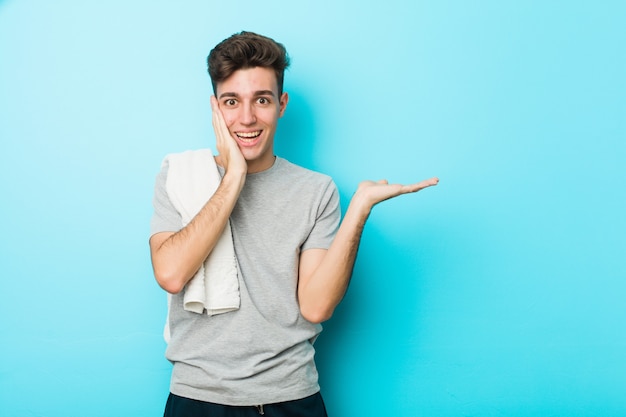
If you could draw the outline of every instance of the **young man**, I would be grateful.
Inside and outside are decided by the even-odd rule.
[[[172,202],[177,182],[168,179],[172,165],[165,162],[157,178],[154,201],[155,211],[151,224],[150,248],[155,277],[160,286],[171,295],[168,323],[171,334],[166,356],[174,365],[165,416],[221,416],[240,415],[293,416],[325,416],[326,412],[319,391],[313,344],[321,329],[320,323],[330,318],[348,287],[363,228],[373,206],[382,201],[402,194],[415,192],[437,183],[436,178],[409,185],[389,184],[385,181],[366,181],[360,184],[341,223],[338,193],[330,177],[300,167],[274,155],[274,137],[278,120],[284,114],[289,98],[283,87],[284,71],[289,63],[285,48],[271,39],[249,32],[240,32],[218,44],[207,59],[214,92],[211,103],[218,155],[214,159],[221,178],[216,188],[192,216],[184,213]],[[184,296],[197,273],[214,254],[220,238],[225,235],[232,240],[237,266],[237,283],[240,301],[233,311],[210,315],[185,310]],[[183,189],[191,179],[179,182]]]

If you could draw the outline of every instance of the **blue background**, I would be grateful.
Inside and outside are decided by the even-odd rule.
[[[154,178],[165,153],[214,145],[205,58],[213,45],[241,29],[257,31],[285,43],[293,60],[284,86],[292,98],[279,130],[277,153],[292,161],[334,176],[345,205],[360,180],[386,178],[393,182],[411,182],[435,175],[441,178],[440,186],[376,206],[367,226],[350,290],[317,343],[322,388],[331,416],[626,416],[626,142],[626,30],[626,3],[619,1],[290,1],[0,1],[0,217],[3,221],[0,248],[1,289],[0,408],[1,416],[160,416],[168,390],[170,365],[164,358],[163,325],[167,300],[152,278],[147,241]]]

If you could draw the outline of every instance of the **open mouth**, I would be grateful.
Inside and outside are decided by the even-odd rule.
[[[236,136],[240,139],[246,141],[250,141],[260,136],[262,130],[256,130],[258,131],[248,132],[235,132]]]

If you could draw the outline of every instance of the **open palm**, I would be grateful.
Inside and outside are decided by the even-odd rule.
[[[371,181],[364,181],[360,183],[354,196],[361,199],[371,207],[380,202],[404,194],[416,192],[428,187],[436,185],[440,181],[435,177],[432,178],[415,183],[406,185],[400,184],[389,184],[387,180]]]

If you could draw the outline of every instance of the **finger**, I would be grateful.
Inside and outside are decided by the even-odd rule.
[[[432,177],[432,178],[415,183],[414,184],[406,185],[403,188],[404,192],[416,192],[421,190],[438,184],[439,180],[437,177]]]
[[[437,185],[439,181],[440,180],[436,177],[433,177],[422,181],[418,183],[421,186],[419,187],[425,188],[431,186]]]
[[[219,123],[220,125],[223,120],[223,116],[221,111],[217,103],[213,98],[212,101],[212,106],[211,104],[212,109],[213,119],[214,121]]]
[[[212,95],[211,99],[212,113],[212,120],[214,129],[216,134],[219,138],[223,140],[230,135],[229,131],[222,113],[219,107],[216,99]]]
[[[220,121],[224,121],[223,113],[222,112],[215,96],[211,96],[210,100],[211,104],[211,108],[213,113],[214,119],[216,119]]]

